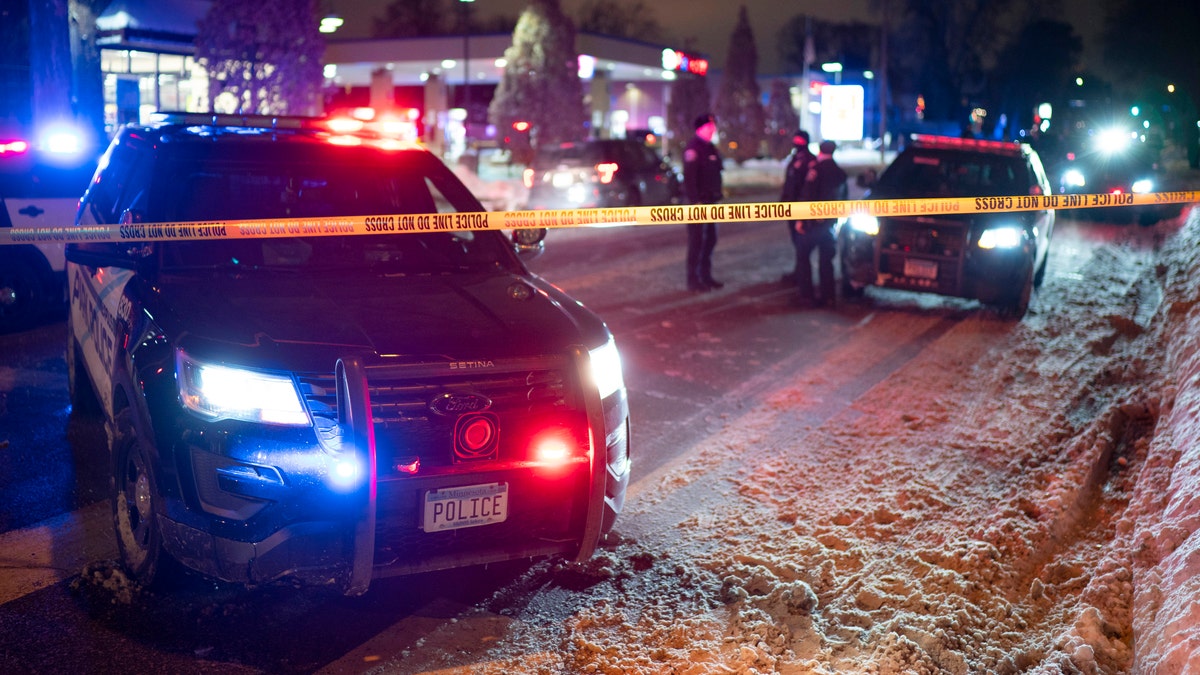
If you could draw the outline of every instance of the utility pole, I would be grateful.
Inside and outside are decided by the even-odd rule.
[[[888,78],[888,44],[890,0],[883,0],[883,8],[881,26],[880,66],[877,80],[879,89],[877,96],[879,108],[879,124],[880,158],[881,165],[886,163],[887,116],[889,95]]]

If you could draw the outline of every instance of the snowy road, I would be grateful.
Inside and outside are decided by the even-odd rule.
[[[517,604],[507,593],[466,613],[370,671],[384,673],[836,673],[1129,672],[1134,659],[1134,533],[1140,515],[1130,510],[1162,401],[1160,357],[1152,322],[1163,295],[1156,276],[1156,249],[1172,228],[1075,227],[1063,222],[1044,289],[1026,319],[1016,323],[959,303],[880,293],[837,314],[844,322],[812,318],[816,360],[801,352],[770,364],[703,412],[712,432],[639,482],[619,531],[623,540],[586,570],[545,565],[526,576]],[[712,339],[700,362],[678,373],[721,372],[724,364],[760,358],[753,346],[772,344],[761,336],[757,341]],[[711,334],[705,320],[692,315],[686,334]],[[691,341],[662,349],[674,357]],[[323,672],[343,672],[344,660]]]
[[[169,601],[134,596],[129,609],[101,607],[109,591],[86,582],[23,593],[0,607],[0,671],[31,672],[105,662],[107,652],[125,654],[129,665],[161,663],[172,672],[473,673],[828,673],[1129,672],[1133,664],[1138,566],[1150,486],[1141,479],[1165,468],[1154,457],[1155,424],[1172,402],[1165,388],[1162,308],[1172,302],[1157,250],[1180,222],[1149,228],[1071,224],[1061,220],[1046,283],[1023,321],[1006,320],[974,303],[871,290],[866,301],[819,312],[795,311],[778,279],[792,255],[780,225],[724,227],[714,264],[727,288],[704,296],[683,292],[681,229],[553,231],[547,254],[530,265],[607,318],[623,350],[634,418],[635,485],[613,541],[587,566],[539,564],[528,570],[501,566],[487,570],[493,581],[465,588],[450,574],[378,584],[366,600],[305,599],[284,588],[250,593],[197,588]],[[47,630],[60,632],[58,653],[30,645]],[[181,617],[170,630],[154,624]]]

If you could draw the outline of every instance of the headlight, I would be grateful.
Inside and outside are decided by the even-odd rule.
[[[289,377],[264,372],[205,363],[178,352],[177,357],[177,379],[181,400],[184,406],[200,415],[213,420],[232,419],[253,422],[307,427],[311,422],[293,380]]]
[[[877,217],[863,214],[856,214],[849,217],[848,224],[852,229],[870,236],[876,236],[879,232],[879,221]]]
[[[603,399],[615,393],[624,386],[620,356],[614,341],[610,338],[604,345],[589,352],[590,364],[592,380],[599,392],[600,398]]]
[[[1086,185],[1086,181],[1083,173],[1076,169],[1069,169],[1063,173],[1063,183],[1069,187],[1082,187]]]
[[[983,249],[1009,249],[1018,247],[1022,244],[1023,232],[1021,228],[1012,226],[1001,226],[983,231],[978,242],[978,246]]]
[[[1140,194],[1152,192],[1154,188],[1153,181],[1150,179],[1141,179],[1134,182],[1131,187],[1131,192]]]
[[[1096,139],[1096,147],[1102,152],[1106,154],[1119,154],[1125,152],[1132,142],[1132,137],[1130,132],[1119,128],[1109,128],[1099,132]]]

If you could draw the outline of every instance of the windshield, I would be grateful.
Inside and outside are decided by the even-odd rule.
[[[411,233],[422,220],[428,225],[431,214],[484,210],[441,161],[422,153],[414,153],[391,162],[310,162],[201,161],[194,157],[172,164],[160,179],[157,203],[147,205],[151,213],[166,222],[246,220],[380,215],[381,235],[371,235],[246,239],[162,243],[162,263],[165,269],[223,268],[361,271],[369,273],[406,273],[481,269],[510,262],[512,256],[501,233],[492,231],[459,231]]]
[[[1030,187],[1034,184],[1022,159],[1018,157],[981,153],[935,150],[917,150],[900,154],[881,176],[872,194],[894,197],[957,197],[1023,195],[1030,193]]]

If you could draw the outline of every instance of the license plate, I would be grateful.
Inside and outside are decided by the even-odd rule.
[[[926,279],[937,279],[938,265],[936,262],[917,259],[906,259],[904,263],[904,275],[910,277]]]
[[[443,531],[494,524],[506,521],[507,515],[508,483],[491,483],[430,490],[425,493],[423,508],[423,529],[427,532]]]

